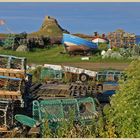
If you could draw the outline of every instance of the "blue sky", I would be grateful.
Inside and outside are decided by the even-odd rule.
[[[116,30],[116,29],[121,28],[129,32],[136,33],[137,35],[140,34],[140,3],[93,3],[95,2],[89,3],[58,3],[49,3],[45,2],[47,3],[0,3],[0,19],[5,19],[7,24],[6,25],[13,31],[19,33],[24,31],[29,32],[37,31],[41,25],[45,16],[48,15],[55,17],[58,21],[61,26],[66,29],[72,33],[80,33],[93,34],[96,30],[100,33],[105,33]],[[4,26],[0,26],[0,32],[6,32],[6,27]]]

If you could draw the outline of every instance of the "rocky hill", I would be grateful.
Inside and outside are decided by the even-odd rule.
[[[69,32],[61,27],[58,23],[56,19],[49,16],[46,16],[43,23],[40,28],[37,32],[32,32],[34,33],[29,34],[29,37],[33,36],[33,37],[37,36],[41,36],[44,35],[42,36],[57,37],[61,37],[62,35],[62,33],[69,33]]]

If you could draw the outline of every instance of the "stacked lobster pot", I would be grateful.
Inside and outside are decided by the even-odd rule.
[[[86,98],[68,98],[58,99],[54,98],[52,99],[38,100],[34,100],[33,103],[33,107],[32,111],[33,115],[31,119],[31,117],[20,114],[15,115],[15,119],[22,124],[31,128],[30,133],[29,131],[30,134],[37,133],[41,138],[43,135],[44,131],[46,131],[46,122],[48,122],[49,126],[49,127],[52,131],[56,130],[59,126],[61,126],[64,121],[69,122],[72,116],[74,123],[78,122],[81,124],[85,124],[83,125],[89,124],[96,118],[98,117],[98,113],[96,109],[96,102],[93,98],[89,97]]]
[[[6,55],[0,55],[0,121],[0,132],[4,132],[9,131],[14,124],[14,119],[13,119],[15,114],[18,109],[24,107],[25,103],[24,101],[27,93],[26,92],[26,84],[27,86],[26,77],[26,58],[21,57],[17,57]]]

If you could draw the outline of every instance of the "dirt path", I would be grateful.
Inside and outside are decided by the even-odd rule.
[[[95,70],[110,69],[123,70],[127,68],[129,64],[130,63],[98,63],[86,62],[82,62],[76,63],[78,62],[75,63],[71,62],[73,63],[65,62],[67,63],[62,63],[63,65],[70,66],[78,67],[91,70]]]

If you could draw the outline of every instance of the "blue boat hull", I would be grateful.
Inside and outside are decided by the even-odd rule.
[[[63,38],[62,42],[65,46],[67,51],[72,51],[70,52],[75,51],[85,51],[97,49],[97,44],[92,42],[79,37],[74,36],[69,34],[63,34]]]

